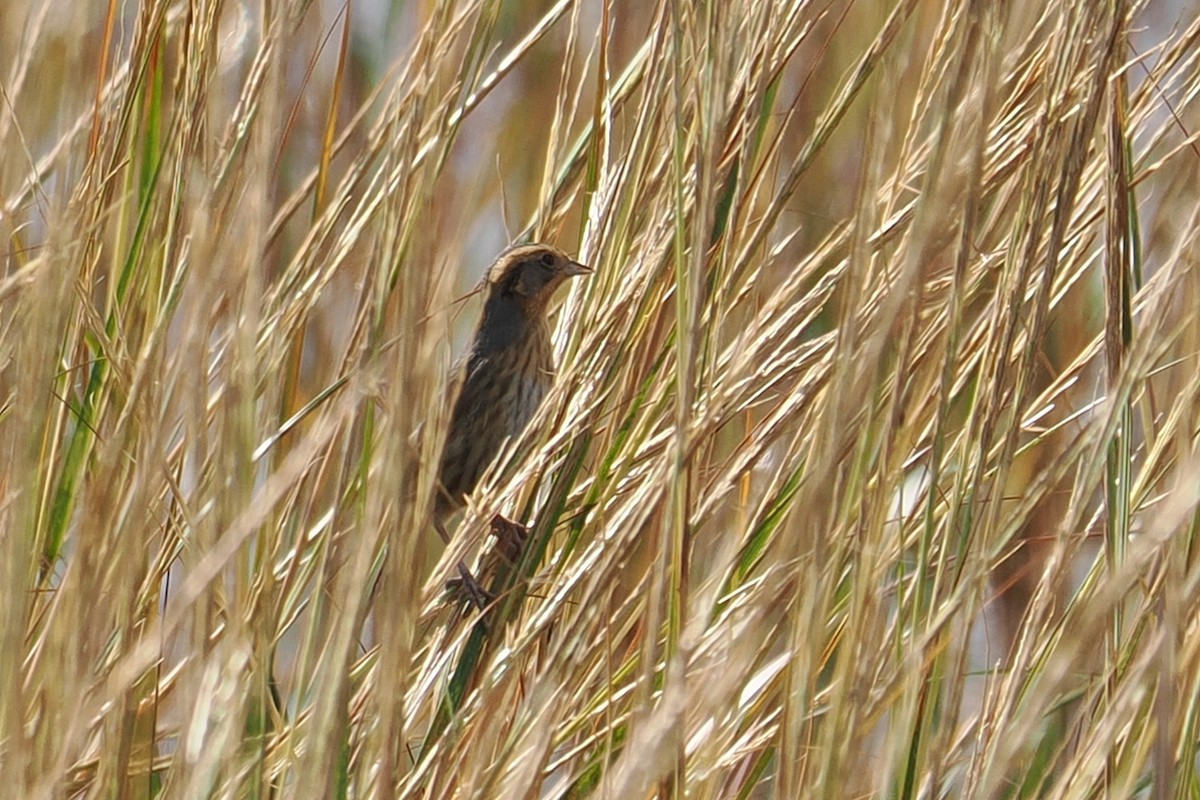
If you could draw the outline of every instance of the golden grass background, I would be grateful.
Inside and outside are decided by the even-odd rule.
[[[944,0],[688,3],[67,2],[11,0],[0,6],[0,452],[0,775],[8,797],[426,797],[430,798],[1197,797],[1200,578],[1195,509],[1200,498],[1196,146],[1200,22],[1187,4]],[[567,292],[555,321],[560,380],[537,421],[496,466],[444,549],[429,523],[448,368],[479,308],[468,292],[503,245],[528,237],[551,241],[597,269]],[[449,604],[441,588],[459,558],[497,563],[486,522],[498,512],[531,526],[526,562],[484,621]]]

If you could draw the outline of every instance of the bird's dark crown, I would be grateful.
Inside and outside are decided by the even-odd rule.
[[[567,278],[592,272],[589,268],[573,260],[557,248],[542,244],[530,244],[513,247],[504,252],[490,269],[487,276],[487,288],[489,298],[497,295],[512,298],[520,305],[532,309],[539,309],[547,303],[557,287]]]

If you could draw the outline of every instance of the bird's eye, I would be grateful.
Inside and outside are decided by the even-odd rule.
[[[540,255],[540,262],[543,266],[548,267],[553,267],[555,264],[555,259],[552,253],[547,252]]]

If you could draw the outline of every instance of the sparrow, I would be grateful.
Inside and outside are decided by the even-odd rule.
[[[548,244],[517,245],[503,252],[489,269],[484,282],[484,306],[468,349],[454,366],[452,386],[457,386],[439,470],[433,522],[443,540],[449,542],[445,521],[462,506],[507,439],[521,435],[554,383],[555,364],[547,315],[555,291],[569,278],[591,274],[592,270]],[[486,594],[461,562],[457,567],[463,584],[477,606],[486,603]]]

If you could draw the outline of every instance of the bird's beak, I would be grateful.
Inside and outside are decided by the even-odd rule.
[[[568,261],[561,274],[567,277],[580,276],[587,275],[593,273],[593,269],[581,263],[573,261]]]

